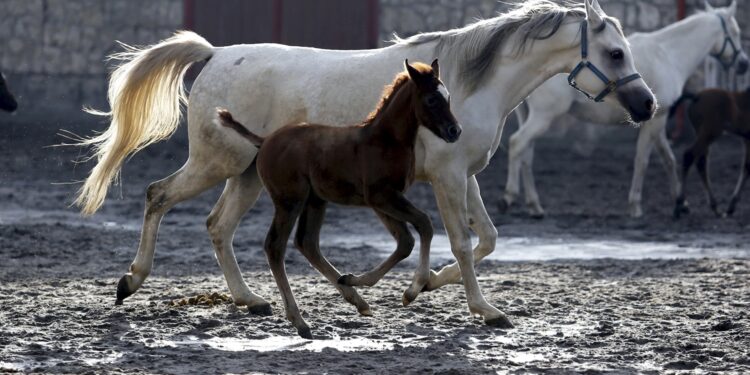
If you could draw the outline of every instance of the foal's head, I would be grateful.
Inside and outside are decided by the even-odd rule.
[[[457,142],[462,130],[450,108],[450,94],[439,77],[439,66],[437,58],[430,66],[421,63],[409,64],[408,60],[405,61],[405,68],[410,79],[413,83],[416,95],[412,96],[412,107],[419,124],[424,126],[437,136],[449,143]]]

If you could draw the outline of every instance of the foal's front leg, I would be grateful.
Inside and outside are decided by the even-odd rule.
[[[412,224],[420,235],[420,260],[411,285],[404,293],[402,301],[405,306],[412,302],[427,283],[429,279],[429,254],[430,246],[433,235],[433,229],[429,216],[414,206],[402,193],[392,189],[373,189],[372,192],[368,192],[366,198],[369,205],[381,215],[391,218],[390,222],[397,221],[402,222],[398,227],[400,231],[405,231],[408,235],[408,229],[403,222],[408,222]],[[372,271],[378,273],[379,279],[397,263],[409,254],[398,254],[396,252],[382,265],[384,269]],[[410,243],[404,244],[413,246],[413,239]],[[386,225],[390,226],[385,220]]]
[[[397,242],[396,250],[384,261],[372,270],[360,276],[356,276],[352,274],[348,274],[340,277],[338,281],[340,284],[352,286],[365,286],[372,287],[383,278],[386,273],[402,260],[407,258],[410,254],[414,246],[415,242],[413,237],[409,231],[406,222],[394,219],[383,213],[375,210],[375,212]]]

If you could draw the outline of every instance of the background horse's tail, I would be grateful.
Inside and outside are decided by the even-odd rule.
[[[187,104],[187,97],[183,83],[184,74],[192,63],[208,59],[214,54],[214,47],[200,36],[192,32],[182,31],[155,45],[141,49],[125,45],[125,52],[115,54],[109,57],[123,62],[112,72],[109,83],[108,98],[111,109],[110,113],[86,109],[90,113],[112,118],[108,129],[98,136],[82,140],[79,145],[93,146],[94,151],[92,157],[96,157],[97,163],[82,187],[75,202],[81,209],[83,214],[88,215],[95,213],[103,203],[109,186],[118,175],[124,159],[133,153],[153,143],[169,138],[178,127],[181,115],[181,104]]]
[[[682,103],[686,100],[694,101],[698,98],[697,97],[696,95],[688,92],[684,92],[671,106],[669,111],[668,118],[672,118],[676,113]]]
[[[229,111],[225,109],[221,108],[217,108],[217,118],[215,121],[216,124],[233,129],[243,137],[250,141],[254,145],[259,148],[261,147],[264,140],[264,138],[257,135],[248,130],[245,126],[235,120]]]

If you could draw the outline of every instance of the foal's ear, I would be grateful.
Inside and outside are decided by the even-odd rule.
[[[728,6],[728,11],[731,16],[735,16],[736,14],[737,8],[737,4],[736,0],[733,0],[729,7]]]
[[[417,81],[422,78],[421,77],[421,73],[415,68],[409,64],[408,59],[406,59],[404,63],[405,68],[407,71],[412,81]]]
[[[706,11],[713,11],[714,9],[711,5],[708,0],[704,0],[704,6]]]
[[[434,74],[436,77],[440,77],[440,70],[439,65],[437,57],[431,64],[432,69]]]

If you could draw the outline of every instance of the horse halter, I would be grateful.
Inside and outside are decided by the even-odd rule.
[[[600,70],[592,63],[588,59],[588,38],[587,34],[588,26],[588,21],[584,19],[581,23],[581,54],[582,60],[573,70],[568,77],[568,84],[585,95],[588,98],[596,102],[603,102],[605,97],[619,88],[630,82],[642,78],[638,72],[616,80],[611,80]],[[576,82],[576,78],[586,67],[607,86],[598,95],[594,96],[585,91],[579,87]],[[601,26],[597,27],[596,32],[602,31],[607,26],[603,21]]]
[[[716,16],[720,19],[722,27],[724,34],[724,40],[721,51],[715,54],[712,53],[711,56],[715,58],[722,66],[725,70],[729,70],[734,64],[741,54],[741,50],[737,46],[731,36],[728,29],[725,19],[718,14]],[[732,58],[728,63],[723,60],[722,57],[728,46],[731,48],[733,53]]]

